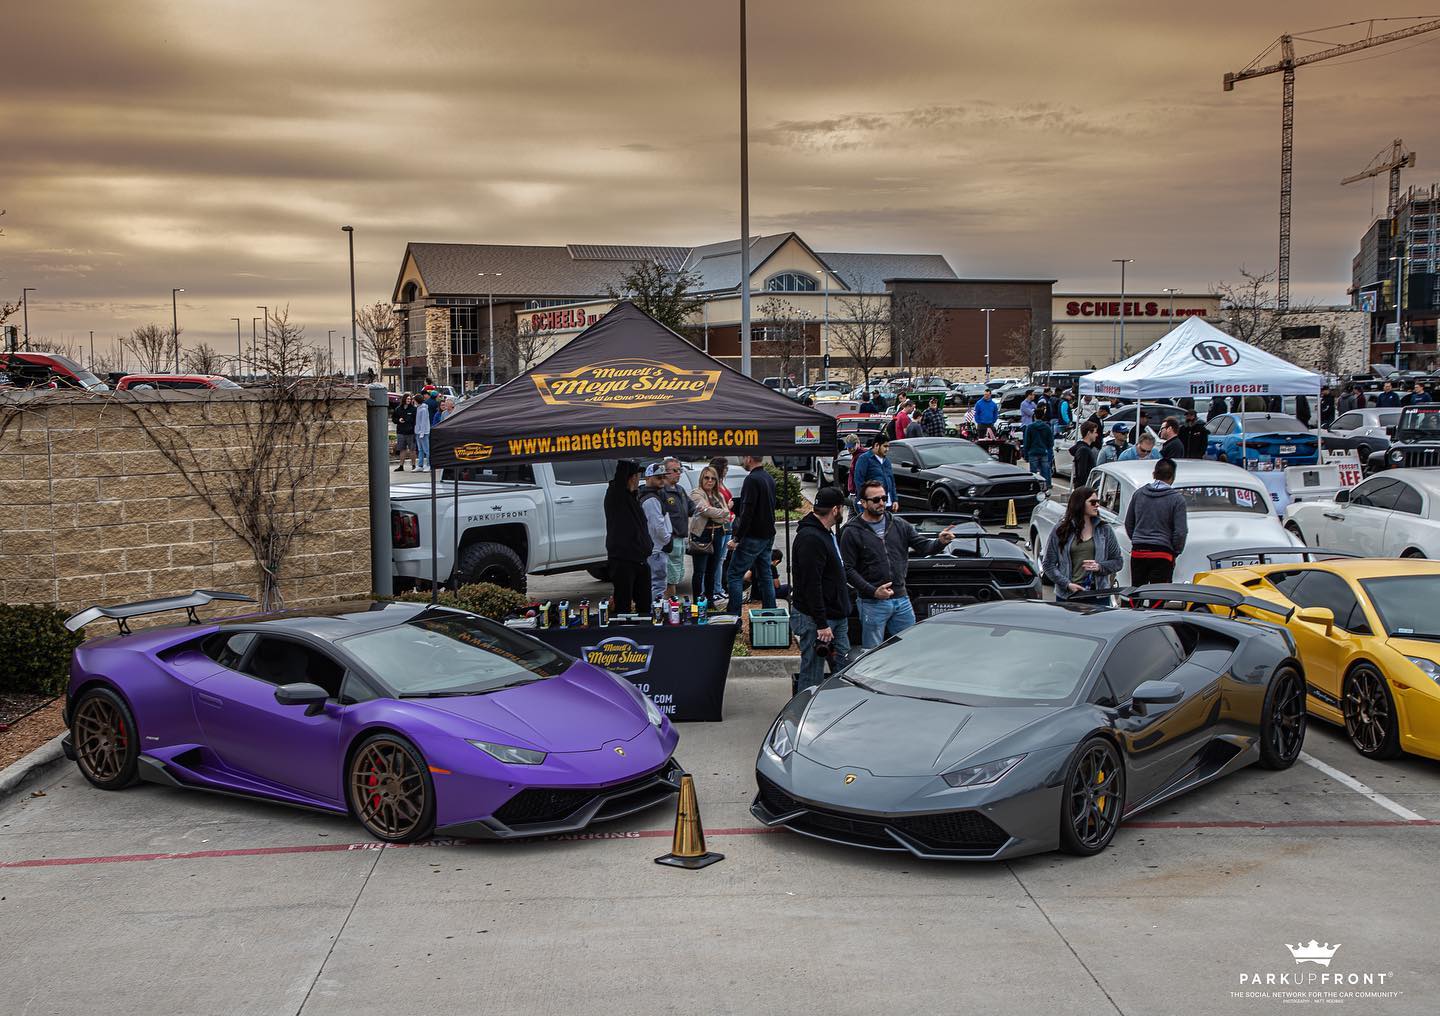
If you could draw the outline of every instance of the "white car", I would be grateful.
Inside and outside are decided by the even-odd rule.
[[[1408,557],[1440,559],[1440,471],[1423,468],[1399,468],[1380,472],[1347,491],[1339,491],[1334,498],[1293,503],[1285,511],[1285,526],[1306,544],[1380,558]]]
[[[1211,461],[1186,459],[1178,461],[1175,486],[1186,497],[1188,532],[1186,545],[1175,564],[1174,581],[1188,583],[1196,572],[1209,570],[1208,556],[1245,548],[1269,548],[1301,545],[1299,540],[1288,532],[1274,509],[1268,489],[1248,471],[1236,466]],[[1154,460],[1134,460],[1100,465],[1092,471],[1087,482],[1096,488],[1101,501],[1100,516],[1113,526],[1125,558],[1118,580],[1121,585],[1129,585],[1129,540],[1123,525],[1130,499],[1138,488],[1152,481]],[[1039,506],[1031,518],[1029,538],[1032,553],[1038,563],[1051,532],[1063,517],[1067,501],[1056,495]]]

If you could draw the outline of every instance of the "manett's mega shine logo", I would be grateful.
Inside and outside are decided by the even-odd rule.
[[[586,365],[561,374],[533,373],[532,378],[543,401],[553,406],[595,405],[624,409],[646,408],[668,403],[708,401],[713,397],[721,370],[686,370],[660,361],[637,357],[627,357]]]
[[[646,673],[650,666],[655,646],[639,644],[625,637],[616,636],[605,639],[596,645],[582,647],[582,653],[587,663],[610,671],[618,676],[625,677]]]

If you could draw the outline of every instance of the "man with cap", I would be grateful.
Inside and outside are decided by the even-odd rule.
[[[844,667],[850,648],[848,633],[850,601],[844,564],[835,532],[843,521],[845,494],[839,488],[826,486],[818,490],[812,512],[799,522],[792,545],[792,572],[793,588],[790,599],[790,629],[798,638],[801,655],[800,669],[794,691],[801,691],[824,680],[826,654],[832,674]]]
[[[1096,465],[1101,465],[1118,460],[1121,454],[1127,449],[1129,428],[1124,422],[1116,422],[1111,429],[1111,439],[1105,442],[1097,458]]]
[[[662,462],[652,462],[645,468],[644,475],[645,486],[640,495],[640,501],[651,543],[651,550],[647,559],[650,572],[650,591],[652,600],[664,595],[667,582],[667,566],[674,539],[672,524],[665,508],[662,493],[666,483],[666,465]]]
[[[1196,410],[1192,407],[1186,410],[1184,422],[1179,429],[1179,436],[1184,446],[1185,452],[1184,458],[1197,459],[1204,458],[1207,450],[1209,433],[1208,429],[1203,423],[1199,422]]]
[[[946,417],[939,405],[938,397],[931,396],[928,402],[928,407],[921,415],[922,426],[925,436],[932,437],[945,437]],[[977,403],[975,410],[976,423],[983,425],[980,415],[982,405],[986,401],[982,399],[981,403]],[[994,422],[995,417],[999,412],[993,401],[989,403],[991,410],[990,424]]]

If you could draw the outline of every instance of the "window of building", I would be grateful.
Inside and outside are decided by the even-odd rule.
[[[815,278],[800,273],[786,272],[771,277],[766,283],[766,290],[774,292],[813,292],[819,287]]]
[[[450,306],[448,310],[449,314],[450,342],[452,355],[475,355],[479,353],[481,312],[477,306]]]

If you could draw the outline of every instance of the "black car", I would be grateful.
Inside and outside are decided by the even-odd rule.
[[[1034,564],[1017,535],[988,533],[984,527],[961,514],[902,513],[923,534],[935,536],[951,525],[956,538],[938,555],[910,557],[906,575],[906,587],[917,619],[922,620],[930,616],[970,604],[1005,599],[1040,599],[1041,581]]]
[[[898,499],[902,509],[954,512],[973,517],[983,522],[1004,522],[1010,502],[1014,502],[1018,524],[1024,525],[1043,496],[1039,479],[1022,467],[1004,464],[975,443],[960,438],[921,438],[890,443],[889,453]]]
[[[1430,403],[1404,407],[1394,430],[1394,436],[1387,450],[1373,452],[1365,464],[1369,471],[1403,467],[1407,468],[1440,466],[1440,404]]]

